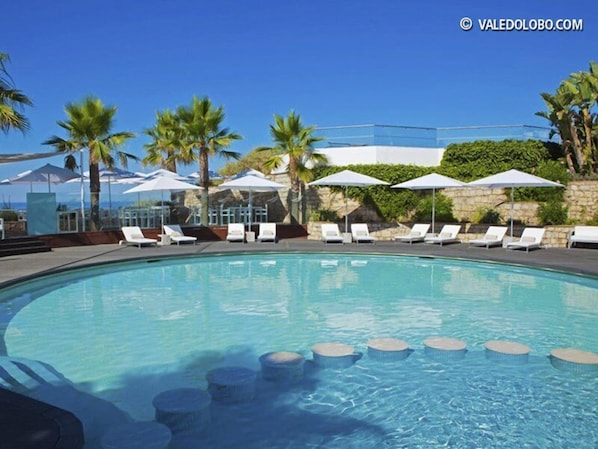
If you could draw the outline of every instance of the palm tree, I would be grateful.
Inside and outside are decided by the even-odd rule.
[[[144,145],[147,153],[142,162],[144,166],[149,165],[159,166],[173,172],[177,172],[177,162],[181,157],[180,151],[183,146],[183,130],[177,116],[169,110],[156,113],[156,122],[152,128],[143,130],[144,133],[152,138],[151,142]]]
[[[114,151],[135,135],[129,132],[111,132],[117,107],[111,106],[106,106],[97,98],[91,96],[86,98],[80,103],[67,103],[65,110],[68,120],[56,122],[60,127],[67,131],[68,135],[67,140],[54,135],[43,144],[54,146],[57,150],[69,153],[65,157],[65,167],[73,169],[77,167],[75,153],[88,149],[90,187],[90,203],[91,207],[90,226],[91,231],[100,230],[100,218],[99,214],[100,192],[99,164],[101,163],[110,168],[115,167]],[[129,159],[138,160],[137,156],[116,150],[116,154],[122,166],[126,168]]]
[[[9,55],[5,53],[0,53],[0,129],[6,134],[12,129],[18,130],[24,133],[30,126],[29,121],[21,112],[25,106],[32,106],[32,101],[19,90],[14,87],[13,81],[6,68],[5,63],[10,61]]]
[[[286,118],[278,115],[273,116],[275,123],[269,127],[274,144],[272,147],[260,147],[257,151],[272,151],[273,155],[265,163],[266,167],[271,170],[280,167],[283,163],[288,162],[288,170],[291,186],[288,208],[291,221],[304,222],[303,216],[298,221],[299,211],[299,202],[302,197],[302,193],[305,187],[304,183],[310,181],[313,177],[309,164],[320,164],[328,162],[327,157],[314,151],[313,145],[324,138],[314,136],[315,127],[307,127],[303,126],[300,115],[292,110]]]
[[[225,116],[223,106],[216,108],[208,97],[199,99],[194,97],[190,106],[186,107],[179,107],[176,114],[184,130],[184,144],[180,160],[188,164],[194,161],[199,162],[199,186],[204,188],[201,192],[201,223],[208,224],[209,199],[208,195],[209,179],[209,157],[219,155],[229,159],[236,159],[240,157],[239,153],[226,150],[234,141],[242,139],[240,135],[229,131],[228,128],[221,128]]]

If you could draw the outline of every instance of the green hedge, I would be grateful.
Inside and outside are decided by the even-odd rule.
[[[352,165],[344,167],[320,167],[313,169],[314,180],[347,169],[386,181],[393,185],[435,172],[466,182],[472,181],[514,168],[526,172],[567,185],[569,178],[565,165],[561,162],[562,152],[559,144],[530,140],[526,141],[507,140],[503,141],[478,141],[448,145],[439,167],[426,167],[411,165],[392,165],[384,164]],[[375,209],[385,221],[402,221],[416,213],[421,213],[425,215],[431,195],[430,190],[416,191],[401,189],[393,189],[386,186],[374,186],[366,188],[351,187],[348,191],[349,197]],[[515,190],[515,201],[562,201],[565,188],[524,188]],[[448,219],[452,214],[452,207],[449,202],[441,204]],[[341,187],[336,187],[332,190],[341,191]]]

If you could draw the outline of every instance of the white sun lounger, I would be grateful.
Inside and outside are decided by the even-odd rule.
[[[180,243],[191,242],[196,245],[197,238],[192,236],[185,236],[179,224],[171,224],[169,225],[164,225],[163,228],[165,234],[170,237],[171,241],[176,242],[178,246]]]
[[[432,236],[424,238],[424,243],[433,244],[438,244],[441,246],[447,243],[456,243],[461,241],[458,238],[458,234],[461,228],[461,225],[444,225],[440,232],[437,236]]]
[[[343,235],[341,234],[337,224],[329,223],[325,223],[321,225],[322,239],[325,243],[343,243]]]
[[[476,239],[469,241],[469,246],[476,246],[489,248],[492,246],[497,246],[502,245],[502,241],[508,229],[506,226],[490,226],[487,230],[486,234],[480,239]]]
[[[598,244],[598,226],[575,226],[573,232],[569,235],[568,242],[568,248],[573,247],[577,243],[589,243]]]
[[[121,228],[122,234],[123,232],[124,240],[119,241],[119,244],[135,245],[141,248],[142,245],[157,245],[157,240],[145,237],[140,227],[136,226],[126,226]]]
[[[411,244],[415,242],[423,242],[429,229],[430,225],[428,224],[414,224],[412,228],[408,234],[404,235],[399,235],[395,237],[395,241],[400,242],[406,242]]]
[[[228,242],[245,242],[245,228],[243,223],[228,223],[228,230],[226,238]]]
[[[368,225],[365,223],[352,223],[351,228],[352,240],[357,243],[375,243],[375,239],[369,233]]]
[[[544,228],[525,228],[523,231],[519,241],[509,242],[507,245],[507,249],[525,249],[527,253],[531,249],[540,248],[542,240],[545,230]]]
[[[271,241],[270,242],[276,243],[277,239],[276,230],[276,223],[259,223],[259,230],[257,240],[259,242]]]

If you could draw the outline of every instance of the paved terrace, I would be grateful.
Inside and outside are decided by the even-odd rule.
[[[598,277],[598,250],[590,248],[550,248],[533,250],[527,253],[521,250],[508,250],[498,247],[488,249],[476,247],[469,248],[467,244],[454,244],[442,246],[419,243],[410,244],[381,241],[371,244],[326,244],[318,240],[299,239],[282,239],[277,243],[232,243],[220,241],[200,242],[195,245],[191,244],[151,247],[120,246],[116,244],[110,244],[55,248],[51,252],[12,256],[0,258],[0,287],[11,284],[20,280],[54,272],[93,265],[149,258],[153,259],[186,256],[200,256],[206,254],[239,254],[257,252],[314,252],[387,254],[432,257],[442,257],[488,261],[544,268]]]
[[[303,239],[284,239],[277,243],[231,243],[220,241],[200,242],[196,245],[187,245],[163,247],[146,247],[122,246],[110,244],[57,248],[50,252],[0,258],[0,287],[51,273],[82,267],[115,262],[188,256],[194,257],[212,254],[233,254],[240,256],[246,253],[264,252],[359,253],[407,255],[425,257],[441,257],[488,261],[544,268],[594,276],[598,276],[598,250],[582,248],[553,248],[533,250],[529,252],[499,248],[468,248],[467,244],[455,244],[442,246],[417,243],[412,245],[385,241],[374,244],[326,244],[319,241]],[[53,411],[43,414],[43,404],[30,403],[22,396],[4,394],[0,388],[0,447],[27,449],[55,448],[60,449],[81,449],[81,441],[77,438],[81,435],[80,424],[69,414],[63,414],[58,419]]]

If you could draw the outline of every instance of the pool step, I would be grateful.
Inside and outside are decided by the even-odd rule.
[[[45,252],[51,251],[51,248],[42,240],[36,237],[19,237],[17,238],[12,238],[0,240],[0,257]]]

